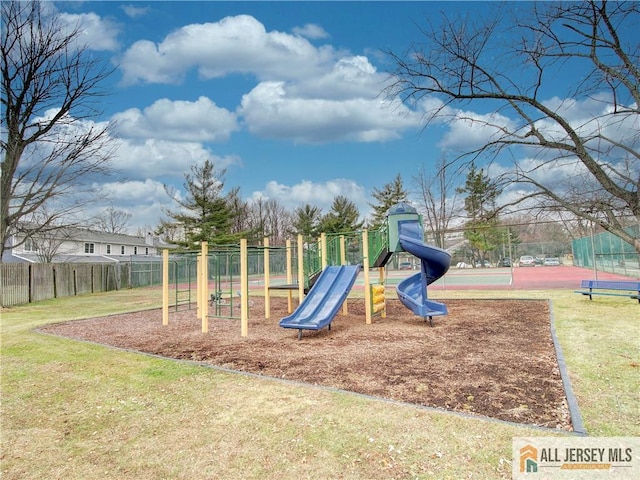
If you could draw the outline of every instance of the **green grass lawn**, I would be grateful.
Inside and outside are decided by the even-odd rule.
[[[160,291],[140,289],[48,301],[1,311],[1,478],[6,479],[253,479],[276,478],[280,480],[332,478],[355,479],[426,478],[450,479],[471,478],[511,478],[511,443],[514,436],[562,435],[538,429],[466,417],[307,386],[225,372],[194,365],[36,333],[32,329],[47,323],[160,306]],[[495,292],[483,291],[438,291],[436,298],[522,297],[552,299],[556,327],[585,425],[591,436],[640,436],[640,305],[626,298],[598,298],[594,302],[568,291]]]

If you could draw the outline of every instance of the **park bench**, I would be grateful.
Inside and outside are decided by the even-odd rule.
[[[591,301],[593,295],[623,296],[635,299],[640,303],[640,282],[634,281],[613,281],[591,280],[582,280],[581,285],[582,290],[576,290],[575,293],[579,293],[583,295],[588,295]]]

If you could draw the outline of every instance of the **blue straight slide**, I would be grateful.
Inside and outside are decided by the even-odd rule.
[[[310,330],[318,330],[326,326],[331,327],[331,322],[347,297],[360,271],[360,265],[353,266],[329,266],[325,268],[305,298],[295,311],[290,315],[281,319],[279,325],[284,328],[293,328],[298,329],[298,338],[301,338],[303,329]]]
[[[414,275],[400,282],[396,288],[399,300],[416,315],[430,319],[434,316],[447,315],[447,306],[441,303],[427,299],[427,286],[442,277],[450,267],[451,257],[449,253],[439,248],[423,243],[421,227],[418,222],[409,221],[399,224],[399,239],[401,247],[407,252],[421,259],[421,272]]]

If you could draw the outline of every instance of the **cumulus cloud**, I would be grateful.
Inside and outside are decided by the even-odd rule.
[[[256,135],[267,138],[281,138],[303,143],[323,143],[333,141],[351,141],[366,142],[383,141],[399,138],[402,130],[417,127],[417,118],[403,109],[400,111],[389,108],[387,103],[379,99],[356,98],[340,101],[327,99],[294,97],[288,94],[286,86],[283,82],[263,82],[243,97],[239,111],[242,115],[249,131]]]
[[[211,23],[187,25],[168,35],[158,44],[143,39],[132,45],[124,55],[121,64],[124,82],[176,83],[181,81],[188,70],[197,69],[202,79],[211,79],[237,73],[253,75],[260,82],[243,96],[236,111],[238,119],[223,109],[213,111],[215,104],[202,105],[205,100],[199,99],[197,113],[184,118],[163,113],[179,108],[187,113],[186,104],[169,105],[166,99],[142,111],[134,109],[122,113],[118,118],[119,128],[126,135],[143,137],[166,131],[170,138],[195,141],[224,141],[237,128],[236,121],[240,120],[249,132],[262,138],[272,138],[314,144],[333,142],[379,142],[399,139],[405,130],[419,128],[421,117],[400,103],[391,103],[380,95],[388,78],[376,70],[367,57],[336,50],[329,46],[314,47],[301,34],[321,36],[323,31],[315,25],[306,25],[294,35],[276,31],[267,31],[259,21],[249,15],[239,15]],[[152,117],[157,122],[166,122],[167,129],[152,122]],[[214,132],[218,133],[216,139],[207,138]],[[209,116],[200,114],[209,109]]]
[[[554,97],[544,102],[546,106],[563,117],[581,135],[586,138],[591,137],[603,136],[633,148],[637,148],[640,137],[640,121],[636,112],[626,115],[622,112],[625,106],[618,106],[618,111],[614,116],[614,101],[608,93],[603,93],[580,100]],[[565,140],[568,134],[555,123],[546,118],[535,123],[537,128],[551,139],[559,141]],[[637,109],[637,105],[633,104],[627,107],[631,110]],[[597,148],[596,141],[593,142],[593,147]]]
[[[120,28],[117,24],[94,13],[77,14],[59,13],[59,19],[63,26],[69,30],[78,29],[80,34],[76,40],[79,47],[85,46],[90,49],[100,51],[116,51],[119,47],[118,36],[120,32]]]
[[[132,108],[114,115],[113,119],[116,123],[117,132],[122,136],[130,138],[153,138],[169,140],[200,142],[220,142],[227,141],[232,133],[239,129],[235,113],[219,107],[207,97],[201,96],[196,102],[182,101],[172,101],[166,98],[158,100],[143,110]]]
[[[446,150],[469,151],[484,145],[488,142],[496,139],[503,134],[502,128],[513,128],[512,120],[496,112],[486,114],[482,114],[470,111],[451,111],[446,122],[448,130],[442,137],[438,145],[441,148]]]
[[[367,57],[361,56],[348,56],[338,60],[329,68],[320,75],[312,76],[292,82],[287,83],[289,95],[298,97],[311,98],[321,98],[335,100],[342,100],[356,98],[374,99],[380,96],[380,92],[384,85],[387,77],[377,72],[376,68],[370,63]]]
[[[275,199],[286,208],[293,209],[309,204],[322,208],[323,213],[329,213],[333,201],[336,196],[344,196],[354,203],[359,210],[362,218],[366,217],[369,213],[368,198],[364,187],[349,179],[339,178],[323,182],[316,182],[304,180],[294,185],[286,185],[272,180],[266,183],[264,190],[253,192],[253,198]]]
[[[163,212],[168,209],[174,209],[176,204],[166,192],[162,182],[150,179],[129,181],[113,182],[94,185],[94,191],[99,195],[105,195],[115,202],[115,209],[132,214],[128,227],[131,232],[143,227],[157,225],[164,216]],[[94,216],[103,213],[105,205],[92,205],[90,202],[87,210],[88,216]]]
[[[118,198],[119,208],[129,207],[130,208],[145,204],[146,202],[154,203],[161,199],[163,201],[167,194],[164,189],[163,183],[152,179],[146,179],[144,180],[138,180],[115,182],[111,182],[100,184],[96,184],[95,188],[113,198]]]
[[[159,43],[143,40],[134,43],[124,54],[119,62],[123,73],[123,84],[132,84],[140,82],[155,83],[179,83],[189,69],[196,68],[202,78],[209,79],[224,76],[231,73],[250,73],[261,79],[289,79],[318,74],[324,70],[326,65],[334,60],[336,53],[333,48],[327,46],[316,48],[301,36],[275,31],[267,32],[263,24],[249,15],[231,16],[214,23],[194,24],[187,25],[169,34]]]
[[[150,178],[154,179],[171,177],[176,178],[182,178],[192,165],[204,163],[207,159],[213,162],[217,169],[224,169],[230,166],[242,164],[237,156],[217,156],[199,142],[178,142],[156,139],[148,139],[139,143],[124,139],[119,140],[118,154],[113,159],[114,167],[129,177],[137,179]]]
[[[519,126],[521,119],[517,117],[513,118],[498,112],[482,113],[455,109],[445,105],[435,97],[425,97],[418,106],[418,110],[425,112],[425,116],[430,119],[432,125],[445,125],[447,129],[438,144],[440,148],[448,150],[470,151],[495,140],[507,132],[514,132],[520,135],[526,134],[529,129],[527,125]],[[640,122],[637,115],[620,113],[613,115],[613,99],[606,93],[579,100],[571,98],[552,97],[543,102],[546,107],[560,115],[564,119],[584,138],[594,137],[593,141],[586,143],[596,150],[601,147],[598,137],[602,135],[627,146],[637,145],[640,140]],[[536,129],[551,140],[561,142],[567,140],[567,133],[554,121],[549,118],[543,118],[535,122]],[[545,154],[539,147],[532,147],[539,157],[543,158]],[[530,149],[523,147],[524,155],[532,154]],[[546,151],[553,157],[558,156],[556,151]]]

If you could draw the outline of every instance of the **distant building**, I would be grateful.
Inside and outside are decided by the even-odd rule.
[[[9,238],[9,245],[3,256],[2,261],[7,263],[16,262],[40,263],[93,262],[101,263],[129,261],[134,257],[138,261],[161,255],[162,249],[172,247],[150,233],[143,237],[101,232],[75,228],[69,228],[52,233],[38,234],[21,242],[25,237],[20,238],[20,234]]]

